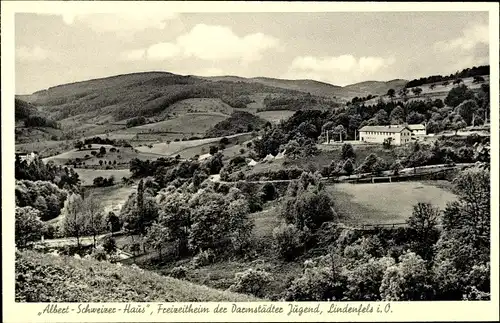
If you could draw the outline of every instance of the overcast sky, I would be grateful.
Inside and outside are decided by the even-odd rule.
[[[15,27],[16,55],[16,94],[30,93],[56,85],[95,78],[140,71],[167,71],[180,74],[213,75],[263,76],[292,79],[313,79],[339,85],[344,85],[367,80],[389,80],[397,78],[409,79],[434,74],[449,74],[460,69],[488,63],[488,12],[478,12],[302,13],[195,13],[175,14],[156,11],[150,14],[104,14],[64,15],[16,14]]]

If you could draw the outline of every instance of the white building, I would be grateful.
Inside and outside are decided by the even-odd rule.
[[[382,144],[386,138],[392,138],[391,144],[398,145],[409,143],[412,139],[412,132],[407,126],[401,125],[391,125],[387,126],[365,126],[359,129],[359,140],[362,141],[372,143],[378,143]]]
[[[416,136],[423,136],[427,135],[426,130],[426,125],[422,124],[411,124],[406,126],[411,130],[413,135]]]

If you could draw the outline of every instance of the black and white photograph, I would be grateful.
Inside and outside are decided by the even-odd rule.
[[[2,146],[12,138],[15,154],[2,162],[13,161],[11,193],[14,200],[11,214],[14,245],[15,303],[89,303],[160,302],[169,307],[168,302],[319,302],[492,301],[492,229],[492,187],[492,152],[490,138],[498,128],[498,111],[492,112],[491,102],[499,103],[490,91],[490,66],[498,72],[498,62],[490,59],[491,25],[489,11],[356,11],[266,12],[264,3],[257,12],[175,11],[173,6],[153,10],[117,11],[15,12],[13,33],[15,89],[9,100],[14,116],[14,135],[2,136]]]

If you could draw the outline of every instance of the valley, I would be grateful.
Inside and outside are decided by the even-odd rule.
[[[458,217],[466,213],[471,198],[485,202],[476,206],[487,216],[485,183],[489,181],[489,75],[483,74],[480,83],[472,74],[443,85],[443,81],[429,83],[417,80],[368,81],[342,87],[312,80],[285,80],[261,78],[181,76],[163,71],[123,75],[63,85],[16,98],[16,219],[17,269],[27,277],[27,282],[57,271],[56,286],[70,281],[76,288],[51,290],[45,281],[40,285],[46,294],[35,296],[22,286],[16,288],[16,298],[22,301],[70,301],[84,292],[88,301],[148,301],[323,300],[327,299],[378,300],[393,292],[383,282],[389,270],[384,261],[400,264],[424,264],[435,271],[445,268],[451,251],[437,241],[461,232]],[[425,125],[423,135],[412,134],[409,143],[361,141],[358,132],[363,127],[399,125],[404,129],[408,125]],[[446,291],[433,279],[433,298],[454,299],[463,294],[461,289]],[[368,292],[361,287],[368,266],[375,266],[375,286]],[[331,270],[338,280],[329,280]],[[69,278],[68,269],[78,274]]]

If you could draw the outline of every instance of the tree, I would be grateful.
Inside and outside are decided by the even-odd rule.
[[[347,159],[343,165],[343,170],[347,175],[351,175],[352,174],[354,170],[354,166],[353,163],[351,159]]]
[[[460,115],[467,125],[471,124],[474,117],[474,114],[477,113],[479,107],[478,106],[475,100],[466,100],[461,103],[455,108],[455,112],[459,115]]]
[[[110,227],[110,231],[113,233],[119,231],[121,227],[120,219],[119,218],[114,212],[110,211],[107,216],[106,222]]]
[[[229,215],[227,211],[227,204],[222,194],[214,193],[206,193],[201,196],[190,204],[192,208],[191,215],[192,223],[189,234],[189,244],[192,251],[199,252],[210,249],[214,251],[222,251],[231,246],[231,238],[229,234]]]
[[[383,144],[384,149],[390,149],[392,144],[392,138],[390,137],[384,139]]]
[[[43,230],[44,225],[40,218],[40,211],[30,206],[24,207],[16,207],[15,212],[15,242],[17,247],[22,248],[27,247],[29,243],[35,241],[40,240]]]
[[[83,148],[84,144],[82,141],[79,140],[74,143],[74,147],[79,150],[81,150]]]
[[[400,90],[399,94],[403,99],[406,102],[408,100],[407,96],[409,92],[409,90],[405,87],[404,87]]]
[[[99,160],[99,165],[102,166],[103,164],[103,160],[101,160],[103,159]]]
[[[467,126],[466,122],[461,119],[460,119],[457,121],[452,123],[451,125],[451,129],[455,131],[455,136],[458,132],[458,130],[465,128]]]
[[[380,287],[385,273],[388,268],[395,265],[394,259],[390,257],[377,258],[371,258],[355,266],[346,273],[347,278],[346,287],[346,298],[352,301],[371,301],[380,300]]]
[[[209,148],[209,152],[212,156],[213,155],[218,152],[218,147],[214,145],[211,145]]]
[[[343,142],[343,136],[345,136],[346,132],[344,127],[342,125],[338,125],[336,128],[335,126],[334,133],[339,134],[340,138],[340,141]]]
[[[377,122],[378,125],[384,125],[388,124],[389,120],[387,112],[383,109],[381,109],[375,114],[374,118]]]
[[[381,171],[385,165],[384,166],[384,161],[375,154],[371,152],[371,154],[367,156],[363,162],[356,170],[357,173],[375,173]]]
[[[161,192],[158,197],[158,204],[159,210],[158,223],[167,229],[168,242],[172,242],[176,244],[177,255],[184,253],[188,248],[189,231],[192,224],[191,214],[191,210],[188,203],[189,197],[191,196],[176,192],[173,193]]]
[[[106,154],[106,150],[104,146],[101,146],[99,150],[99,152],[101,155],[105,155]]]
[[[452,88],[448,93],[444,101],[445,104],[454,108],[458,106],[461,103],[467,100],[470,100],[474,98],[474,92],[469,89],[466,85],[462,84],[460,85]]]
[[[485,82],[485,79],[481,76],[474,76],[473,81],[473,83],[481,83]]]
[[[411,217],[407,221],[407,223],[410,228],[415,234],[414,239],[415,251],[425,259],[431,260],[432,256],[432,246],[436,243],[438,235],[436,228],[437,222],[440,215],[440,210],[429,203],[418,202],[414,207]]]
[[[83,201],[82,210],[87,221],[86,225],[88,233],[92,234],[93,240],[93,248],[96,249],[96,238],[98,234],[102,232],[105,227],[104,216],[103,218],[102,208],[96,197],[90,196]]]
[[[247,215],[250,213],[248,203],[245,199],[241,198],[230,202],[227,208],[229,219],[228,228],[229,232],[228,233],[230,237],[233,250],[238,253],[242,252],[250,245],[252,236],[253,224]]]
[[[264,201],[270,201],[275,199],[277,194],[276,189],[273,183],[267,182],[263,185],[262,190],[262,197]]]
[[[429,275],[426,266],[426,262],[419,256],[412,252],[409,252],[400,256],[398,265],[388,267],[384,274],[380,288],[380,292],[382,300],[389,301],[398,301],[421,300],[429,299],[432,288],[429,281]]]
[[[116,252],[118,248],[117,247],[116,241],[115,239],[111,237],[107,237],[104,242],[103,245],[103,247],[106,253],[111,254],[115,253]]]
[[[409,113],[406,120],[408,124],[419,124],[425,121],[425,116],[417,112],[414,111]]]
[[[486,295],[490,292],[489,276],[490,250],[491,246],[490,239],[490,175],[489,170],[473,167],[460,172],[454,181],[458,197],[457,201],[447,205],[442,217],[443,229],[440,238],[435,247],[437,252],[434,261],[433,272],[435,279],[438,299],[462,299],[463,295],[475,290]],[[483,272],[486,279],[478,279],[479,272]]]
[[[302,230],[306,227],[312,230],[316,230],[323,223],[335,219],[336,215],[332,209],[333,203],[329,195],[318,187],[320,185],[310,184],[306,186],[302,184],[299,191],[297,192],[297,196],[293,198],[289,197],[285,199],[282,205],[282,210],[281,214],[287,223],[293,223],[298,229]]]
[[[393,124],[402,124],[405,119],[404,116],[404,111],[402,107],[398,105],[398,106],[391,111],[390,116],[390,123]]]
[[[80,243],[80,237],[84,235],[87,229],[87,223],[84,212],[82,212],[83,208],[83,201],[80,195],[72,194],[66,199],[61,214],[63,218],[62,223],[62,228],[65,235],[69,237],[75,237],[77,240],[77,244],[79,250],[81,246]]]
[[[396,92],[395,90],[391,88],[391,89],[388,90],[387,94],[391,99],[394,98]]]
[[[145,238],[146,243],[153,247],[154,249],[158,251],[160,260],[162,257],[162,249],[165,244],[169,241],[168,230],[167,228],[155,221],[147,230]]]
[[[229,291],[239,293],[250,294],[262,298],[266,297],[265,292],[267,286],[272,280],[272,276],[267,272],[263,270],[257,270],[250,268],[244,272],[235,274],[235,283],[229,287]]]
[[[293,260],[297,256],[299,251],[303,246],[301,239],[301,232],[295,225],[291,224],[283,224],[273,229],[273,242],[274,246],[277,251],[278,255],[288,261]]]
[[[412,88],[412,91],[415,95],[420,96],[420,95],[422,92],[422,88],[418,87],[414,87],[416,88]]]
[[[396,160],[392,165],[391,168],[393,171],[393,175],[398,176],[400,171],[403,167],[400,160]]]
[[[464,82],[463,81],[463,80],[459,78],[458,78],[453,81],[453,85],[459,84]]]
[[[355,159],[355,155],[354,150],[352,145],[348,143],[344,143],[342,146],[341,155],[341,159],[344,160],[351,159]]]

